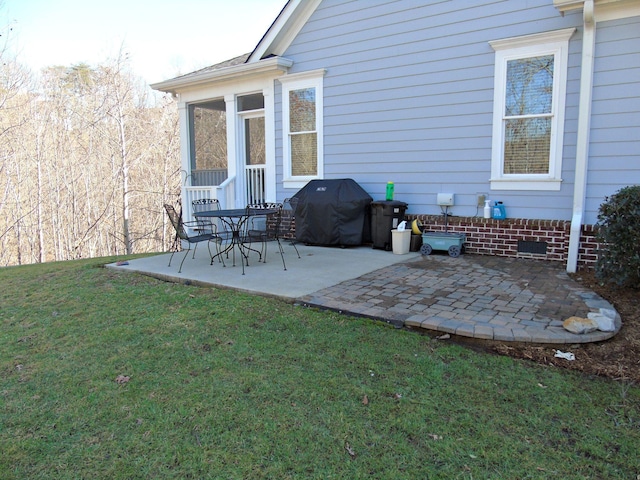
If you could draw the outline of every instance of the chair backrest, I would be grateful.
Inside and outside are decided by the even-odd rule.
[[[256,210],[265,209],[278,209],[282,208],[282,203],[272,202],[264,202],[266,203],[249,204],[245,207],[248,209]]]
[[[205,211],[216,210],[220,210],[221,208],[219,201],[217,199],[203,198],[201,199],[197,199],[192,201],[192,212],[195,213]]]
[[[173,206],[168,204],[164,204],[164,207],[170,220],[170,221],[174,228],[178,237],[184,240],[188,240],[188,236],[184,227],[181,215],[177,212]]]
[[[275,209],[276,213],[267,217],[263,216],[250,216],[246,227],[251,231],[255,232],[259,231],[267,234],[270,236],[274,236],[277,232],[282,204],[273,202],[263,202],[265,203],[249,204],[246,207],[248,215],[250,210],[267,210]]]

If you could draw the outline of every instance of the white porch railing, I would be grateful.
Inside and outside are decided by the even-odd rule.
[[[217,199],[220,203],[221,208],[233,208],[235,203],[235,176],[227,179],[218,186],[183,186],[183,200],[182,205],[183,217],[185,221],[193,221],[192,201],[206,198]]]
[[[251,204],[264,203],[266,199],[265,198],[265,165],[254,165],[245,167],[246,200],[246,204]]]
[[[228,178],[218,186],[214,187],[216,191],[216,196],[212,198],[216,198],[219,200],[221,208],[223,209],[236,207],[235,203],[236,193],[236,181],[235,177]],[[244,204],[239,207],[243,208]]]
[[[227,179],[218,186],[183,186],[182,216],[185,222],[194,221],[195,217],[193,216],[192,201],[202,199],[217,199],[220,203],[221,209],[229,208],[233,208],[235,204],[235,176]]]
[[[194,221],[192,206],[192,202],[195,200],[206,199],[216,199],[216,187],[212,186],[185,186],[183,192],[182,213],[184,221]]]

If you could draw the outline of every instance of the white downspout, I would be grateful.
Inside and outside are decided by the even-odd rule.
[[[581,70],[578,123],[574,188],[573,211],[570,233],[567,264],[566,271],[574,274],[577,270],[578,258],[585,206],[588,164],[591,110],[592,102],[593,74],[596,24],[594,16],[594,0],[585,0],[583,10],[583,19],[584,23]]]

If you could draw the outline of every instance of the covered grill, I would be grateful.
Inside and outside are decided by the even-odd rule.
[[[335,179],[331,180],[312,180],[293,196],[298,200],[295,223],[296,239],[301,242],[309,244],[329,246],[355,246],[370,242],[370,206],[372,199],[353,179]]]

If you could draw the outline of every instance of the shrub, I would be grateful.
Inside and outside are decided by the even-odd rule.
[[[640,289],[640,185],[624,187],[611,197],[606,197],[604,202],[600,207],[598,217],[598,231],[597,236],[600,246],[596,267],[596,275],[602,281],[619,285]]]

